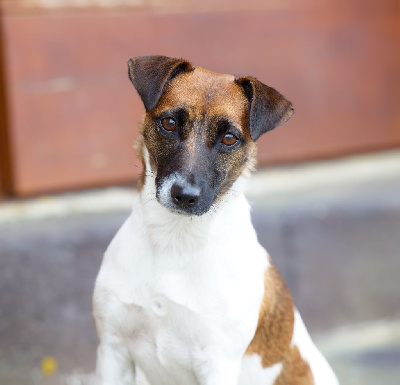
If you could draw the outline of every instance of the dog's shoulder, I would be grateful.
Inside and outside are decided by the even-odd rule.
[[[311,339],[300,315],[293,302],[290,292],[275,266],[270,260],[270,267],[265,271],[264,286],[264,296],[261,304],[257,328],[253,338],[247,349],[245,356],[250,357],[256,354],[259,358],[263,369],[276,374],[274,385],[286,385],[295,377],[298,385],[321,384],[338,385],[337,380],[330,367]]]
[[[266,270],[264,280],[264,297],[260,309],[258,323],[256,332],[247,350],[246,354],[259,354],[262,359],[262,363],[263,367],[269,367],[284,360],[285,356],[290,348],[293,333],[294,319],[293,303],[291,295],[283,280],[274,265],[270,262],[270,267]]]

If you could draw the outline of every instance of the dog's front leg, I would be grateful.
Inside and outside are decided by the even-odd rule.
[[[98,381],[97,385],[136,385],[135,374],[135,366],[127,349],[120,346],[116,346],[113,344],[103,342],[98,346],[97,359],[97,377]]]

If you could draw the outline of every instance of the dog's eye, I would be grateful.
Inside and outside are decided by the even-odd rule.
[[[161,123],[162,127],[167,131],[175,131],[177,125],[175,119],[171,118],[172,117],[162,118]]]
[[[231,146],[235,144],[238,140],[238,138],[233,134],[229,132],[225,134],[221,141],[224,145],[229,146]]]

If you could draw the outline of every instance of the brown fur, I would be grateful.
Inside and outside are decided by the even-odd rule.
[[[275,382],[275,385],[313,385],[313,379],[309,364],[301,357],[297,347],[291,346],[291,342],[293,334],[294,318],[294,307],[291,295],[288,289],[276,268],[271,262],[270,268],[266,270],[265,281],[265,292],[260,311],[258,324],[255,335],[248,348],[245,354],[256,354],[260,356],[262,360],[262,366],[266,368],[278,363],[282,363],[283,367],[281,373]]]
[[[282,361],[290,346],[292,338],[294,321],[293,302],[289,291],[279,273],[272,264],[269,269],[267,269],[265,277],[265,291],[263,301],[261,306],[258,324],[255,335],[245,354],[257,354],[261,356],[263,367],[268,367]]]
[[[211,121],[214,117],[226,116],[240,129],[246,141],[246,146],[232,154],[221,154],[222,161],[218,163],[229,168],[227,176],[220,189],[220,197],[229,189],[234,181],[246,170],[253,170],[256,159],[256,145],[250,138],[248,123],[249,119],[248,113],[249,103],[240,86],[235,83],[234,76],[219,74],[197,67],[195,70],[181,74],[170,81],[155,108],[146,115],[141,132],[144,138],[144,142],[149,150],[151,166],[153,170],[157,169],[157,161],[152,154],[159,155],[170,150],[167,145],[160,146],[159,138],[152,128],[154,118],[169,110],[174,109],[180,106],[189,111],[188,121],[192,122]],[[196,124],[190,126],[190,130],[186,132],[186,148],[191,160],[195,161],[196,141],[213,143],[217,134],[212,129],[210,124],[203,125],[202,130],[196,130]]]
[[[234,77],[231,75],[220,74],[198,67],[193,71],[181,74],[169,82],[158,104],[155,109],[156,114],[166,109],[170,109],[180,105],[186,105],[192,109],[193,113],[199,116],[214,116],[222,114],[227,115],[239,125],[241,122],[243,113],[248,110],[248,101],[238,85],[234,84]],[[189,117],[193,119],[194,115]]]
[[[313,385],[314,381],[312,373],[309,364],[301,356],[298,347],[294,345],[291,349],[286,352],[283,362],[283,366],[281,372],[275,381],[273,385]]]

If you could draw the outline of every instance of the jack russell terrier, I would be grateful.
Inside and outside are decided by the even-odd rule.
[[[129,76],[144,104],[146,113],[140,129],[137,151],[143,165],[139,194],[133,205],[132,213],[115,236],[106,252],[96,282],[93,300],[93,312],[100,341],[97,360],[97,385],[337,385],[338,381],[328,363],[314,345],[293,302],[289,291],[267,253],[259,243],[251,222],[249,205],[243,193],[243,182],[253,169],[256,161],[256,140],[264,133],[288,121],[294,112],[293,105],[274,89],[251,77],[237,77],[215,73],[192,65],[186,60],[161,56],[131,58],[128,63]]]

